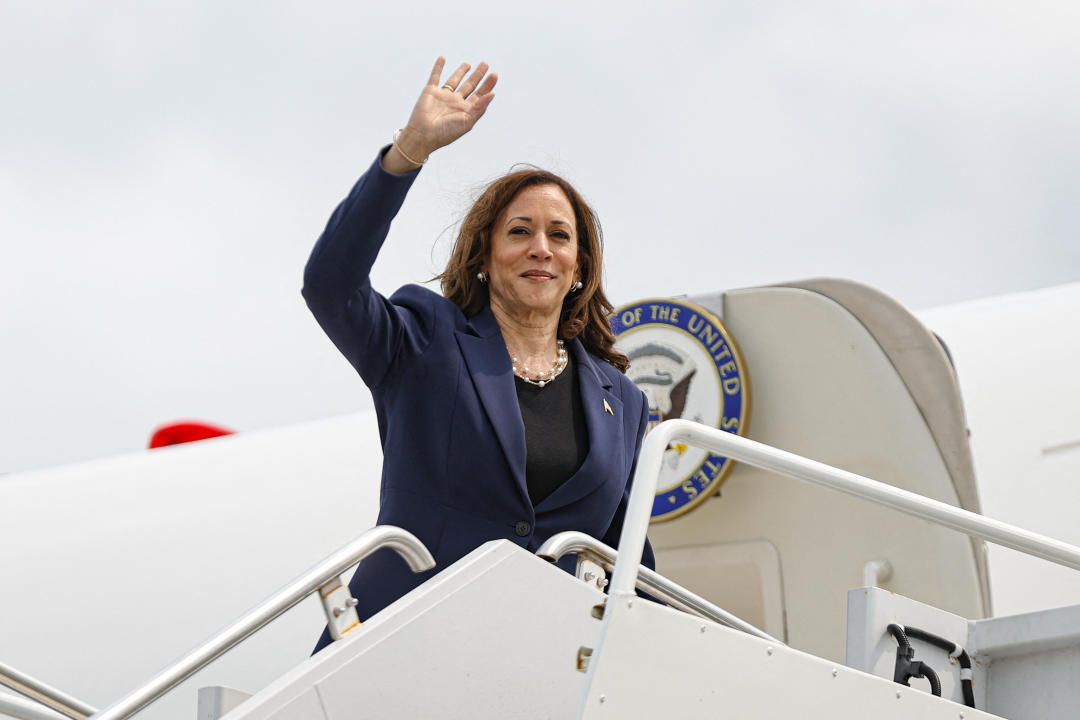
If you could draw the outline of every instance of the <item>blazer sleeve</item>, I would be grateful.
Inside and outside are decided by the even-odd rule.
[[[358,180],[348,195],[333,212],[305,267],[302,293],[311,311],[328,336],[359,373],[369,387],[376,387],[403,356],[421,353],[430,341],[434,313],[431,293],[418,288],[406,288],[389,300],[371,288],[370,271],[395,217],[419,171],[396,176],[381,168],[381,159],[389,145],[378,154],[372,165]]]
[[[633,460],[621,499],[611,524],[601,541],[613,548],[617,549],[629,500],[631,484],[635,474],[637,462],[648,421],[648,405],[641,391],[634,388],[641,396],[641,413],[638,425]],[[641,562],[651,569],[655,571],[655,556],[650,542],[646,539]]]

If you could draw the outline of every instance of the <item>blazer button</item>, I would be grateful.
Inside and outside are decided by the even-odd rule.
[[[528,522],[524,521],[518,521],[515,526],[515,533],[520,537],[525,537],[529,535],[531,531],[531,526]]]

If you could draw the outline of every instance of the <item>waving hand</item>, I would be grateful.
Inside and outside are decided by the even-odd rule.
[[[497,81],[496,73],[488,74],[488,64],[483,62],[466,78],[470,66],[464,62],[440,85],[440,81],[446,60],[440,56],[436,61],[426,84],[412,111],[408,123],[395,138],[394,149],[384,157],[383,167],[392,172],[407,172],[422,164],[432,152],[453,142],[469,131],[484,113],[494,97],[493,89]]]

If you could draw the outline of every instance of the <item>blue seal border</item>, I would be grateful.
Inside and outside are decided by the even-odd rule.
[[[686,333],[703,347],[713,360],[720,382],[720,391],[723,397],[720,429],[744,436],[750,422],[750,380],[743,357],[728,330],[716,316],[706,308],[683,301],[668,299],[643,299],[615,309],[610,325],[617,340],[626,332],[646,327],[670,327]],[[676,518],[690,511],[717,492],[734,465],[734,460],[711,453],[674,488],[656,494],[652,512],[652,522],[660,522]],[[659,420],[650,413],[650,421]]]

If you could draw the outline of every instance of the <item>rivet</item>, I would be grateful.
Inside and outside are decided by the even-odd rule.
[[[767,655],[771,656],[773,654],[774,650],[771,646],[766,649]]]
[[[838,676],[838,670],[836,669],[832,669],[831,674],[834,678]]]
[[[960,720],[963,720],[964,716],[964,712],[960,711],[962,712],[959,712],[959,716]]]
[[[606,696],[602,694],[599,697],[599,701],[601,704],[605,702],[606,698]]]
[[[898,691],[896,693],[896,698],[899,699],[901,698],[901,693],[902,692]]]
[[[628,600],[627,605],[628,608],[631,608],[633,604],[633,600]]]
[[[700,627],[700,631],[703,635],[706,631],[706,627],[705,625],[701,625]]]

